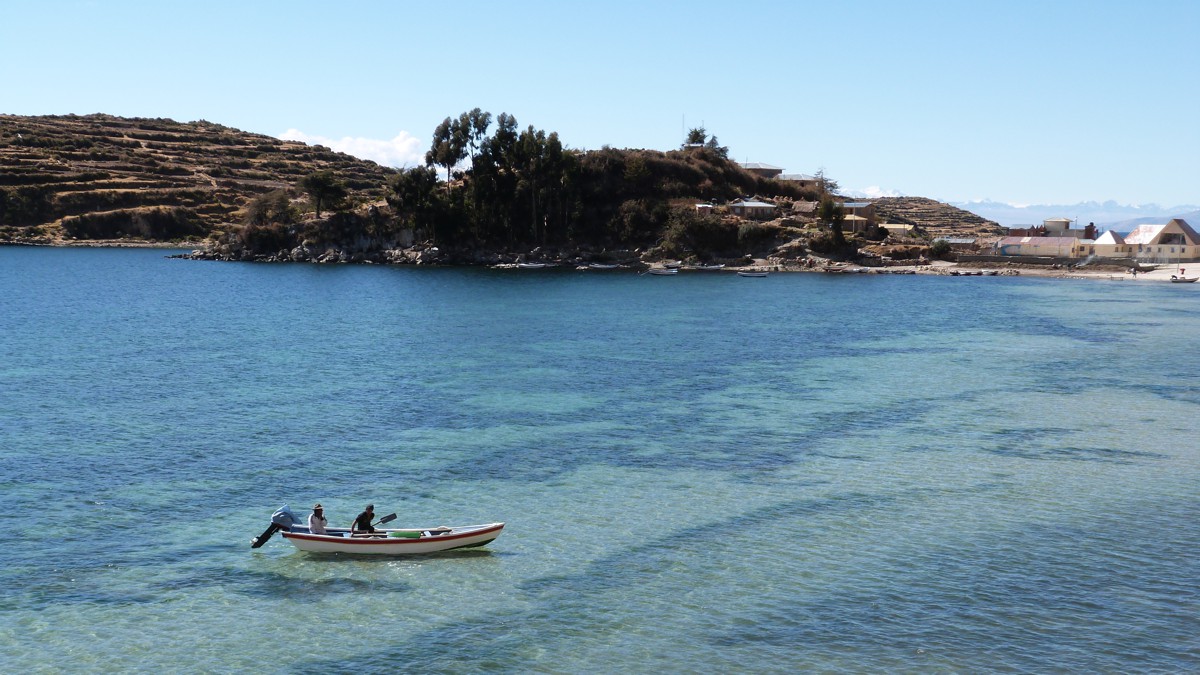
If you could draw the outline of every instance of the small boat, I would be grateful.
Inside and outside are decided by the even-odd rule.
[[[648,270],[647,269],[647,273],[653,275],[658,275],[662,276],[669,275],[674,275],[678,274],[679,269],[669,268],[652,268]]]
[[[539,269],[547,267],[547,263],[518,263],[517,267],[521,269]]]
[[[252,541],[252,548],[260,548],[277,530],[300,551],[327,553],[341,553],[375,555],[400,555],[425,554],[484,546],[497,538],[505,526],[503,522],[464,526],[422,528],[378,529],[372,534],[351,533],[348,529],[330,528],[323,534],[312,534],[285,504],[272,515],[270,527]],[[390,520],[386,517],[379,522]]]
[[[616,264],[612,264],[590,263],[588,266],[589,269],[604,270],[616,269],[619,266]]]
[[[1187,277],[1172,275],[1170,279],[1170,283],[1193,283],[1197,281],[1200,277]]]
[[[736,275],[743,277],[747,277],[760,278],[768,276],[768,272],[764,271],[738,271]]]

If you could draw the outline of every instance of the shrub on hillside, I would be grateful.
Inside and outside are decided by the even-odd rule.
[[[277,190],[256,197],[250,201],[246,208],[245,223],[262,226],[272,223],[276,223],[288,225],[295,223],[298,218],[298,210],[292,205],[289,193],[284,190]]]
[[[737,243],[746,248],[752,248],[772,242],[780,236],[782,229],[777,225],[753,221],[749,221],[741,223],[737,230]]]
[[[246,224],[236,235],[246,249],[255,253],[273,253],[294,248],[298,244],[294,226],[283,223],[270,222],[261,224]]]
[[[738,243],[738,229],[715,216],[698,214],[694,209],[678,208],[671,211],[663,241],[663,247],[673,255],[682,255],[691,252],[703,258],[727,253],[735,249]]]

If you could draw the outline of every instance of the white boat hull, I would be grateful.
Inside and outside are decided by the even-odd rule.
[[[421,529],[378,530],[375,536],[344,536],[348,533],[335,531],[324,535],[313,535],[302,528],[282,533],[297,549],[310,552],[363,554],[370,555],[402,555],[425,554],[464,548],[483,546],[497,538],[504,528],[504,522],[481,525],[454,527],[443,533],[437,533],[439,528]],[[416,538],[393,536],[392,532],[401,533],[420,533]]]

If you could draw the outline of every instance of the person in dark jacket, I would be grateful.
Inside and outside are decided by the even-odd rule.
[[[368,504],[365,508],[363,512],[358,515],[351,528],[352,533],[374,533],[375,529],[372,524],[374,517],[373,504]]]

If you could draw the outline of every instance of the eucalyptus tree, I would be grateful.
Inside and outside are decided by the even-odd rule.
[[[387,201],[403,224],[414,228],[429,224],[439,207],[436,172],[430,167],[414,167],[394,175],[388,182]]]
[[[469,149],[469,153],[473,161],[478,153],[480,146],[486,138],[488,129],[492,118],[491,113],[484,112],[477,107],[470,111],[462,113],[457,122],[459,132]]]
[[[839,248],[845,247],[847,243],[843,231],[843,225],[845,218],[844,206],[827,193],[822,196],[818,210],[818,219],[829,226],[834,238],[834,244]]]
[[[467,149],[467,140],[459,121],[446,117],[435,129],[431,149],[425,154],[426,164],[446,167],[447,173],[447,186],[451,180],[451,169],[466,157]]]

